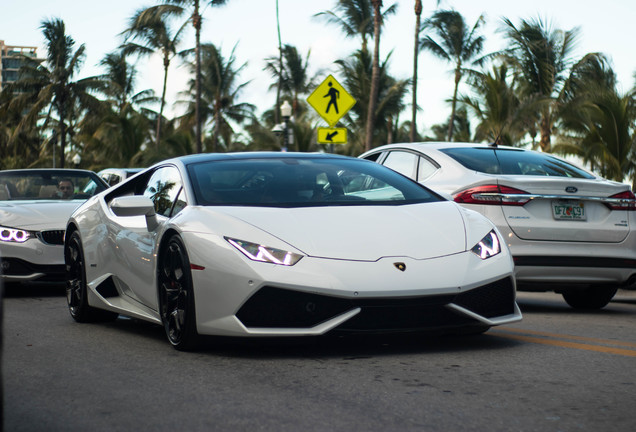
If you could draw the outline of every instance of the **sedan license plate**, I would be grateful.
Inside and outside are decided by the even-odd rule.
[[[559,220],[566,220],[585,221],[586,219],[585,207],[583,202],[562,200],[563,201],[552,201],[552,210],[554,219]]]

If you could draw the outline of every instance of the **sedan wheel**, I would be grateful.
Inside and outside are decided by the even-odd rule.
[[[611,300],[617,292],[617,288],[598,287],[581,290],[563,292],[562,295],[566,302],[573,308],[578,309],[597,310],[606,306]]]
[[[88,305],[87,294],[87,288],[84,255],[81,243],[81,239],[78,232],[74,230],[65,249],[65,262],[67,275],[66,292],[68,306],[71,316],[78,322],[110,321],[116,319],[118,315],[117,313],[94,308]]]
[[[158,271],[159,292],[161,317],[167,337],[172,345],[179,350],[190,350],[196,348],[199,342],[199,336],[196,330],[195,304],[189,260],[182,240],[178,235],[174,235],[168,242],[161,254]]]

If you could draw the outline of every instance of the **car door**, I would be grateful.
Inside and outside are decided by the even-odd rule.
[[[147,181],[142,190],[142,184],[136,189],[153,201],[158,223],[158,227],[152,230],[147,227],[145,217],[141,216],[129,217],[121,217],[113,216],[113,234],[118,256],[118,282],[121,289],[131,298],[154,310],[158,308],[155,280],[156,259],[155,254],[157,243],[167,221],[185,206],[185,202],[182,179],[176,166],[168,165],[156,169]]]

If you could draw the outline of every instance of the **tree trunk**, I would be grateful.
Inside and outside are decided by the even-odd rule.
[[[215,102],[215,107],[214,118],[215,118],[213,134],[213,142],[212,145],[214,154],[217,152],[217,148],[218,138],[220,134],[220,127],[221,119],[220,108],[221,104],[218,98]]]
[[[414,45],[413,75],[412,84],[412,118],[410,136],[410,142],[416,142],[416,134],[417,126],[416,128],[417,105],[417,77],[418,67],[419,45],[419,31],[422,8],[421,0],[416,0],[414,10],[416,17]]]
[[[168,57],[164,57],[164,76],[162,94],[160,105],[160,110],[159,115],[157,120],[156,133],[156,147],[158,150],[160,146],[161,124],[162,121],[166,95],[167,85],[167,80],[168,72],[170,61]]]
[[[195,127],[196,153],[202,153],[202,144],[201,121],[200,107],[201,101],[201,50],[200,41],[201,17],[199,14],[199,0],[194,0],[194,12],[192,18],[192,23],[195,29],[195,86],[196,90],[195,101],[195,119],[196,125]]]
[[[61,149],[60,154],[60,168],[65,168],[65,157],[66,135],[66,130],[65,119],[66,113],[64,100],[60,105],[59,113],[60,119],[60,123],[59,127],[60,131],[60,145]]]
[[[280,97],[282,84],[283,72],[283,61],[282,42],[280,30],[279,11],[279,4],[278,0],[276,0],[276,10],[277,32],[278,37],[279,59],[279,79],[277,88],[276,99],[276,106],[274,110],[274,122],[277,126],[280,121]]]
[[[550,117],[549,113],[543,113],[540,122],[540,131],[541,135],[539,144],[542,151],[547,153],[551,152],[551,126]]]
[[[460,71],[461,66],[459,63],[455,72],[455,85],[452,100],[452,105],[451,114],[449,122],[448,132],[448,136],[447,140],[450,142],[452,139],[454,127],[454,122],[456,110],[456,103],[457,99],[458,87],[461,77],[461,69]]]
[[[380,9],[382,5],[382,0],[372,0],[374,11],[374,47],[372,71],[370,97],[367,115],[366,133],[365,140],[365,151],[372,149],[375,115],[375,110],[378,96],[379,74],[379,47],[380,41],[381,17]]]

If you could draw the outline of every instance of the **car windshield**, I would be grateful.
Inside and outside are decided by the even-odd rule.
[[[17,200],[84,200],[106,188],[96,175],[88,171],[47,169],[45,170],[20,170],[0,172],[0,201]]]
[[[280,158],[261,158],[212,161],[190,164],[188,169],[198,205],[217,205],[252,206],[273,207],[299,207],[345,205],[395,205],[439,201],[443,199],[422,186],[383,166],[359,159],[311,157],[284,157]]]
[[[577,178],[595,178],[591,174],[569,163],[546,154],[522,150],[494,148],[451,148],[439,150],[451,157],[468,169],[489,174],[516,175],[549,176]]]

